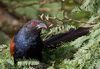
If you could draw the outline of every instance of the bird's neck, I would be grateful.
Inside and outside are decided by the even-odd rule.
[[[22,28],[17,35],[18,40],[19,39],[21,39],[21,41],[22,41],[31,42],[29,43],[36,41],[37,41],[37,39],[40,39],[40,32],[42,31],[32,31]],[[38,40],[38,41],[39,41],[40,40]]]

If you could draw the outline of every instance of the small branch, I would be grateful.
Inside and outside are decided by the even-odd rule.
[[[97,22],[91,22],[91,23],[80,21],[72,19],[70,19],[66,18],[69,19],[62,22],[71,22],[69,21],[74,22],[87,24],[97,24]]]
[[[70,17],[64,16],[62,20],[57,18],[58,17],[53,16],[55,17],[50,17],[47,15],[48,16],[44,16],[42,15],[44,14],[40,15],[39,15],[41,19],[43,20],[43,16],[44,18],[46,18],[44,19],[48,21],[49,19],[61,21],[62,23],[67,22],[74,22],[87,24],[91,24],[92,25],[97,24],[97,22],[91,22],[91,23],[80,21],[72,19],[68,18]],[[64,20],[65,19],[67,20]],[[41,18],[41,17],[42,17],[42,18]]]
[[[31,3],[33,4],[29,4],[21,6],[14,7],[11,9],[15,9],[21,7],[31,6],[36,4],[40,4],[38,3]]]
[[[53,3],[57,1],[50,1],[44,0],[43,2],[37,3],[39,2],[28,4],[24,5],[15,7],[9,6],[3,9],[5,9],[12,8],[13,10],[20,7],[25,7],[34,5],[39,4],[40,5],[44,5],[46,3]],[[59,0],[59,1],[60,1],[61,0]]]

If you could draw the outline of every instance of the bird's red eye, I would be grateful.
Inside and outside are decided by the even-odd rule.
[[[33,25],[36,25],[36,22],[33,22]]]

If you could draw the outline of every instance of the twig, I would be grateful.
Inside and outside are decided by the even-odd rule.
[[[55,17],[44,16],[45,19],[48,21],[49,19],[61,21],[62,23],[67,22],[74,22],[87,24],[91,24],[92,25],[97,24],[97,22],[91,22],[91,23],[80,21],[72,19],[66,16],[64,16],[62,20],[57,18],[58,17],[53,16]],[[42,15],[43,15],[44,14],[40,15],[39,15],[41,19],[41,17],[42,16],[42,19],[43,17]],[[65,19],[67,20],[64,20]]]
[[[33,4],[29,4],[21,6],[14,7],[11,9],[15,9],[21,7],[31,6],[36,4],[40,4],[38,3],[31,3]]]
[[[46,3],[53,3],[57,1],[50,1],[44,0],[43,2],[37,3],[39,2],[28,4],[24,5],[15,7],[9,6],[3,9],[5,9],[12,8],[13,10],[17,8],[22,7],[30,6],[38,4],[40,5],[44,5]]]
[[[69,21],[74,22],[80,23],[91,24],[97,24],[97,22],[91,22],[91,23],[80,21],[72,19],[67,19],[69,20],[65,20],[62,22],[71,22]]]

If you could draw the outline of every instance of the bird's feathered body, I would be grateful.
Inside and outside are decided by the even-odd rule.
[[[23,27],[16,36],[12,39],[10,49],[11,55],[13,55],[14,59],[14,63],[16,64],[17,63],[17,59],[33,59],[33,58],[37,59],[41,61],[42,59],[42,55],[43,43],[40,37],[41,28],[40,30],[40,28],[46,27],[46,25],[40,21],[38,20],[32,20],[30,21],[23,26]],[[36,25],[35,26],[31,26],[34,25],[31,23],[36,22]]]

